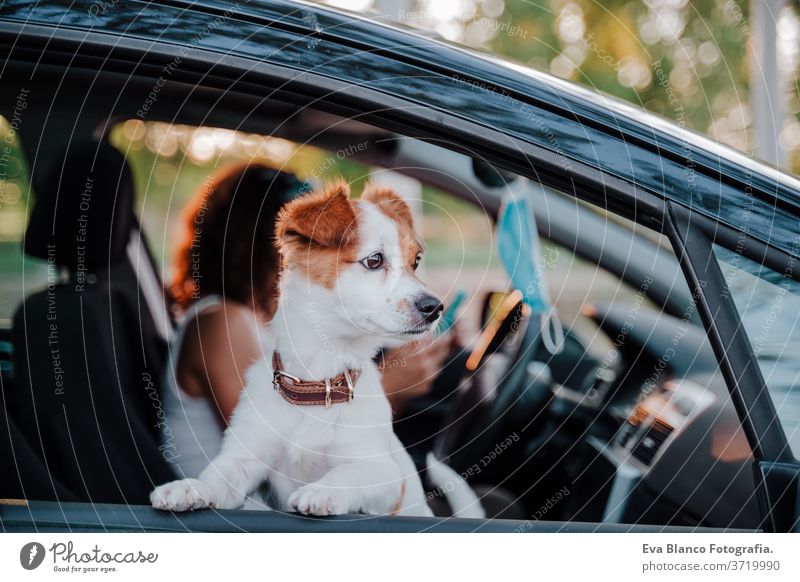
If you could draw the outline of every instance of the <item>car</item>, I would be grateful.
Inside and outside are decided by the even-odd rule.
[[[800,180],[653,115],[537,71],[346,12],[282,0],[227,4],[213,0],[137,2],[55,1],[46,4],[9,0],[0,5],[0,42],[7,57],[0,73],[0,110],[28,162],[35,204],[23,242],[26,254],[38,258],[44,288],[35,291],[20,273],[1,303],[20,303],[12,320],[2,320],[2,384],[0,526],[5,531],[452,531],[512,532],[599,531],[799,531],[800,377],[800,268]],[[493,288],[483,299],[481,337],[454,375],[443,372],[444,396],[415,402],[397,423],[398,432],[416,460],[432,449],[482,494],[506,501],[486,519],[424,518],[345,516],[317,519],[276,512],[211,511],[172,515],[146,506],[147,492],[172,475],[158,436],[158,383],[174,323],[160,287],[160,273],[136,214],[126,167],[105,142],[115,126],[126,121],[215,128],[316,146],[367,166],[391,170],[465,202],[492,224],[506,213],[508,191],[524,192],[535,204],[538,234],[569,261],[547,272],[581,300],[571,321],[566,318],[559,349],[549,349],[523,289]],[[604,301],[590,297],[596,277],[569,277],[581,263],[611,282]],[[80,222],[83,209],[109,228],[93,232]],[[71,197],[77,210],[57,212],[59,195]],[[102,142],[93,149],[75,152],[92,138]]]

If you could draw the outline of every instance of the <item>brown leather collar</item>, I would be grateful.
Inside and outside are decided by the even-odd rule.
[[[273,379],[273,386],[287,402],[296,405],[325,405],[327,409],[334,404],[350,402],[354,396],[354,388],[361,371],[357,369],[349,369],[335,377],[319,381],[313,381],[303,380],[284,372],[280,356],[278,352],[274,350],[272,359],[274,372]]]

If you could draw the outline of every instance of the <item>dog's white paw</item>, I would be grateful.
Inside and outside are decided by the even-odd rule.
[[[210,506],[207,485],[197,479],[185,479],[174,481],[157,487],[150,495],[150,501],[154,508],[162,510],[179,511],[185,511],[205,508]]]
[[[292,509],[302,514],[319,516],[336,515],[347,513],[349,509],[347,504],[345,491],[322,487],[314,484],[310,484],[302,487],[293,492],[289,498],[288,503]]]

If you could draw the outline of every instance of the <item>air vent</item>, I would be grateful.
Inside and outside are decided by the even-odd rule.
[[[634,448],[632,453],[634,457],[646,465],[650,466],[658,451],[673,431],[672,427],[655,418],[651,425],[647,429]]]

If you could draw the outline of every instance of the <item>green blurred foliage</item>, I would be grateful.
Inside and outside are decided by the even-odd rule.
[[[574,59],[575,70],[564,76],[577,82],[637,104],[702,132],[707,130],[713,119],[735,105],[747,102],[747,42],[748,2],[740,0],[694,0],[690,2],[662,2],[663,6],[677,7],[668,13],[676,18],[672,31],[681,33],[674,39],[658,35],[657,26],[670,26],[660,21],[659,10],[654,13],[648,6],[660,3],[625,0],[606,0],[601,3],[582,0],[551,0],[540,5],[523,1],[507,2],[504,18],[528,31],[528,38],[500,33],[491,42],[491,50],[550,72],[550,62],[558,56],[566,53],[573,44],[586,54],[582,63]],[[567,41],[558,34],[558,14],[570,4],[580,6],[585,31],[578,42]],[[650,81],[639,86],[628,86],[620,80],[620,70],[631,61],[650,68]],[[679,107],[671,105],[666,85],[671,85],[679,94]],[[659,79],[656,63],[660,63],[665,78]]]
[[[742,151],[753,154],[752,121],[748,90],[748,71],[750,47],[750,5],[748,0],[457,0],[416,0],[416,10],[400,14],[401,23],[432,29],[449,40],[489,53],[499,55],[625,100]],[[789,0],[786,7],[776,17],[780,29],[779,42],[783,55],[779,62],[789,81],[786,85],[787,118],[781,137],[790,159],[790,171],[800,174],[800,91],[797,80],[800,57],[800,2]]]
[[[0,320],[10,318],[20,301],[30,289],[40,284],[44,276],[44,268],[40,261],[27,258],[23,255],[20,241],[25,227],[27,214],[32,200],[28,169],[18,136],[7,120],[0,116]],[[32,283],[29,286],[20,276],[23,272]]]
[[[21,226],[25,224],[26,210],[31,198],[27,164],[17,134],[6,119],[0,116],[0,242],[18,239]]]

